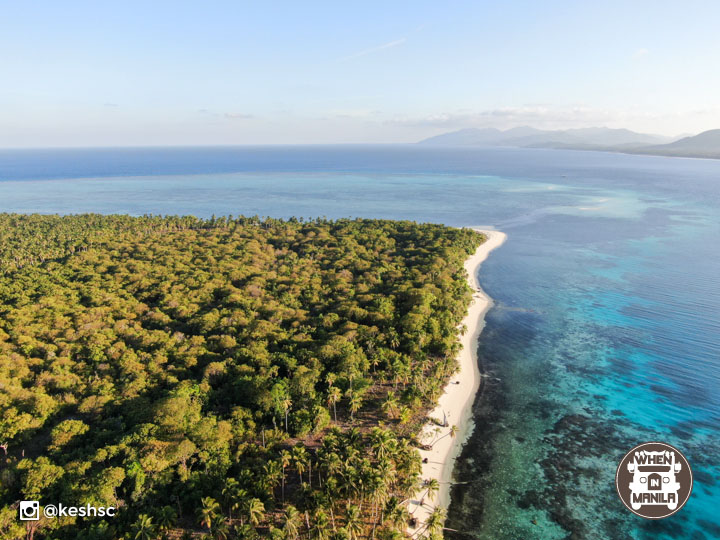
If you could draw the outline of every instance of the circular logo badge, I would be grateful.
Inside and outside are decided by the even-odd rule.
[[[616,487],[620,498],[625,506],[636,515],[649,519],[659,519],[667,517],[675,513],[683,507],[689,498],[692,490],[693,481],[691,468],[686,458],[679,450],[668,444],[659,442],[648,442],[637,446],[629,451],[620,462],[616,474]]]

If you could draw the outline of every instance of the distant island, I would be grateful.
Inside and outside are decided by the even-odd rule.
[[[720,159],[720,129],[706,131],[696,135],[675,139],[658,135],[639,133],[624,129],[613,129],[601,127],[561,130],[541,130],[526,126],[503,130],[488,128],[468,128],[439,135],[422,140],[417,144],[440,146],[495,146],[583,150],[655,155],[674,157],[688,157]]]

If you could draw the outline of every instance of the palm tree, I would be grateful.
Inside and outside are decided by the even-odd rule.
[[[308,466],[308,474],[309,484],[312,488],[312,472],[313,456],[311,452],[308,456],[307,462]]]
[[[329,522],[327,515],[322,508],[318,508],[315,512],[313,518],[313,524],[310,532],[313,539],[320,540],[328,540]]]
[[[248,516],[249,522],[254,526],[258,526],[264,517],[265,508],[263,503],[257,498],[251,498],[248,502],[246,507],[246,511]]]
[[[282,450],[280,456],[280,461],[282,469],[282,496],[283,504],[285,501],[285,471],[286,467],[290,465],[292,458],[291,453],[286,450]]]
[[[384,514],[389,522],[398,528],[403,528],[407,522],[409,514],[407,509],[396,496],[392,496],[385,505]]]
[[[227,540],[230,536],[230,528],[227,522],[223,520],[224,521],[216,521],[211,531],[211,536],[216,540]]]
[[[263,468],[265,476],[265,481],[269,490],[271,495],[274,488],[284,477],[280,463],[276,461],[268,461]]]
[[[177,514],[174,509],[170,506],[164,506],[160,511],[158,515],[158,526],[160,531],[166,531],[170,529],[174,526],[177,519]]]
[[[440,485],[437,479],[433,478],[426,481],[425,484],[426,490],[427,488],[426,494],[430,500],[434,500],[435,494],[439,491]]]
[[[332,476],[338,473],[343,467],[343,463],[340,457],[336,452],[332,451],[324,456],[324,460],[323,465],[326,470],[327,476]]]
[[[283,530],[287,540],[296,540],[299,536],[299,525],[301,520],[301,516],[298,510],[292,505],[288,505],[285,511]]]
[[[350,536],[346,529],[344,528],[340,528],[333,533],[331,537],[331,540],[350,540]]]
[[[435,439],[431,444],[430,446],[432,446],[440,440],[448,436],[452,437],[453,438],[457,435],[458,431],[458,429],[457,425],[452,425],[447,433],[444,435]]]
[[[247,491],[240,487],[240,482],[233,478],[228,478],[222,492],[223,496],[228,507],[228,515],[232,521],[232,512],[237,510],[243,506],[247,496]]]
[[[332,405],[333,409],[334,419],[337,424],[337,420],[336,403],[341,399],[341,393],[339,388],[332,386],[328,390],[327,400],[328,406]]]
[[[135,533],[133,538],[136,540],[153,540],[157,535],[156,528],[152,522],[152,518],[145,514],[140,514],[134,525],[134,529]]]
[[[356,540],[362,531],[362,525],[360,511],[356,505],[348,504],[346,511],[346,528],[352,540]]]
[[[232,512],[234,504],[233,503],[236,498],[236,492],[240,489],[238,481],[234,478],[228,478],[225,483],[225,485],[222,490],[222,494],[226,503],[228,507],[228,514],[230,519],[232,520]]]
[[[307,451],[303,445],[296,445],[292,451],[294,464],[297,471],[298,471],[300,482],[302,485],[302,473],[305,471],[308,459]]]
[[[370,437],[373,451],[375,452],[376,457],[380,460],[386,457],[391,450],[393,440],[390,433],[388,431],[378,427],[372,429]]]
[[[431,536],[439,534],[442,532],[443,527],[446,516],[446,511],[442,508],[436,508],[428,517],[425,523],[425,529]]]
[[[289,433],[288,426],[288,413],[292,405],[292,400],[288,397],[286,397],[286,398],[282,400],[281,405],[284,409],[285,429],[286,432]]]
[[[395,330],[391,330],[389,333],[390,338],[389,339],[389,344],[390,348],[394,350],[398,348],[400,344],[400,338],[398,334]]]
[[[210,497],[201,498],[202,507],[199,511],[200,525],[211,529],[213,523],[220,513],[220,505],[216,500]]]
[[[362,404],[362,397],[357,392],[349,391],[349,402],[351,414],[351,422],[354,421],[354,414],[361,408]]]
[[[382,405],[382,410],[389,418],[393,419],[397,417],[398,413],[398,400],[396,397],[394,392],[390,391]]]
[[[248,524],[241,524],[233,526],[233,530],[235,538],[242,539],[254,539],[258,538],[257,532]]]
[[[373,470],[370,475],[368,485],[369,497],[372,504],[372,521],[373,525],[372,532],[373,539],[375,535],[375,530],[380,519],[379,511],[383,506],[388,494],[388,478],[380,475],[379,471]]]

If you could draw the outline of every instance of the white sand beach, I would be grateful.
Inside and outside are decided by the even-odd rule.
[[[459,371],[451,378],[430,417],[437,420],[439,424],[447,421],[447,427],[441,427],[436,423],[428,422],[423,429],[420,440],[428,446],[435,441],[431,450],[420,450],[421,457],[428,460],[422,466],[422,480],[436,479],[440,484],[439,492],[431,500],[424,489],[417,493],[417,498],[410,501],[408,509],[410,513],[417,521],[416,527],[407,529],[412,536],[419,536],[424,531],[426,518],[438,507],[448,508],[450,500],[449,494],[454,463],[472,429],[471,409],[475,395],[479,388],[481,377],[477,360],[477,350],[478,338],[484,326],[484,316],[492,304],[492,300],[484,293],[477,280],[477,273],[481,264],[492,250],[500,246],[506,239],[506,235],[499,231],[473,228],[486,235],[487,239],[465,263],[469,284],[473,290],[473,301],[462,323],[467,327],[467,332],[460,337],[462,348],[459,354]],[[454,425],[457,430],[454,438],[450,433]]]

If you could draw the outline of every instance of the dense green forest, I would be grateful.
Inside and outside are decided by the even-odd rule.
[[[408,496],[437,489],[423,483],[416,436],[429,408],[456,367],[457,330],[471,299],[462,262],[484,239],[478,232],[429,224],[374,220],[289,220],[234,218],[9,215],[0,213],[0,537],[6,538],[64,539],[239,538],[396,539],[406,535]],[[18,502],[34,498],[44,504],[115,506],[119,511],[113,519],[68,517],[27,522],[18,521]],[[438,510],[423,528],[426,537],[440,537],[442,516]]]

